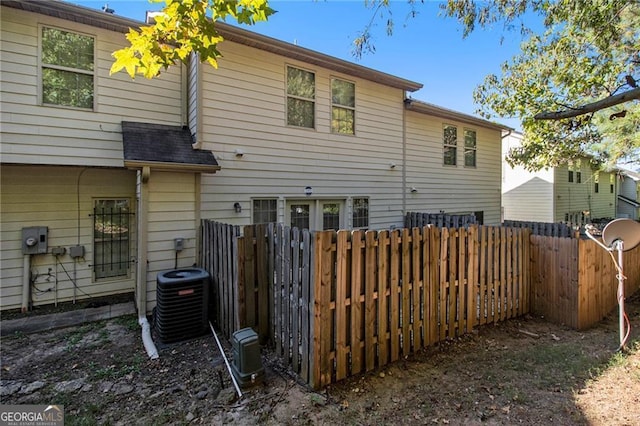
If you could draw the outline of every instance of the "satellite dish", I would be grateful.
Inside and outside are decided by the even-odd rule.
[[[623,251],[628,251],[640,244],[640,223],[630,219],[620,218],[621,219],[616,219],[608,223],[604,228],[602,232],[602,239],[605,245],[610,247],[617,241],[623,241]]]

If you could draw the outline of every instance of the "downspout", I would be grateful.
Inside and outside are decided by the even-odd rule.
[[[145,166],[142,170],[138,172],[139,201],[138,222],[138,240],[137,253],[138,251],[137,276],[137,298],[138,321],[142,329],[142,338],[143,344],[148,355],[152,359],[157,359],[159,355],[152,338],[150,326],[146,317],[147,268],[148,256],[147,252],[148,248],[148,240],[147,236],[148,226],[148,181],[150,177],[150,170],[149,166]]]
[[[30,307],[30,291],[31,287],[30,278],[31,254],[23,254],[23,274],[22,297],[22,301],[21,312],[24,313],[28,312]]]
[[[407,170],[406,157],[406,112],[407,108],[411,105],[411,98],[407,98],[405,91],[404,96],[402,115],[402,209],[403,223],[406,215],[407,191],[407,175],[406,168]]]

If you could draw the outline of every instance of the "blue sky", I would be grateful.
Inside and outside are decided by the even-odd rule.
[[[476,106],[473,102],[472,92],[488,73],[500,74],[500,65],[518,53],[521,39],[518,33],[504,33],[500,24],[494,28],[477,30],[466,39],[462,39],[462,26],[452,19],[439,16],[439,1],[428,1],[417,5],[418,16],[408,17],[409,7],[406,1],[393,1],[391,9],[394,26],[393,36],[386,36],[386,18],[374,17],[373,11],[365,6],[364,0],[339,1],[283,0],[270,2],[271,7],[279,11],[267,21],[246,28],[256,32],[423,84],[424,88],[412,94],[413,98],[465,113],[475,115]],[[150,3],[146,0],[114,1],[76,0],[70,2],[100,10],[106,3],[119,15],[143,21],[147,10],[159,10],[164,3]],[[352,55],[352,42],[373,17],[374,21],[373,35],[376,52],[357,59]],[[497,117],[498,122],[516,128],[520,127],[518,120]]]

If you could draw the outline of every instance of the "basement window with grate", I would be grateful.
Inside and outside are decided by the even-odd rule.
[[[102,199],[95,200],[93,218],[93,235],[94,251],[93,268],[96,279],[110,278],[128,276],[130,267],[130,232],[132,223],[129,199]]]

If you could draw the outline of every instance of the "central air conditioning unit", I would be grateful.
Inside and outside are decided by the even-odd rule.
[[[205,334],[208,330],[208,310],[210,277],[206,270],[198,268],[187,268],[166,271],[158,274],[157,278],[156,305],[154,317],[154,332],[160,343],[171,343],[189,339]]]

